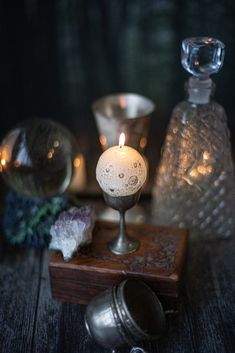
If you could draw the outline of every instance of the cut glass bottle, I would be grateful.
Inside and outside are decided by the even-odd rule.
[[[235,224],[235,187],[234,166],[231,153],[230,134],[227,125],[227,119],[223,107],[211,99],[215,86],[209,76],[218,71],[222,67],[224,56],[224,44],[216,39],[205,37],[184,39],[182,46],[182,64],[185,69],[192,74],[186,85],[188,99],[180,103],[174,108],[171,118],[162,152],[162,157],[158,169],[153,190],[153,202],[152,206],[154,223],[164,224],[190,228],[194,234],[215,238],[220,237],[228,237],[234,232]]]

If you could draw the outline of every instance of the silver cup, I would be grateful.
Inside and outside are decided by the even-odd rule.
[[[93,103],[92,108],[99,134],[99,138],[102,149],[104,150],[114,145],[117,145],[120,134],[124,131],[126,138],[126,144],[138,150],[143,153],[147,143],[147,137],[149,124],[151,115],[155,109],[154,103],[149,99],[140,95],[132,93],[120,93],[118,94],[104,96]]]
[[[87,307],[85,315],[85,325],[90,336],[100,345],[113,350],[124,345],[132,347],[143,341],[156,340],[162,333],[165,327],[165,315],[162,306],[154,292],[144,282],[131,279],[129,279],[122,282],[118,285],[108,289],[94,298]]]

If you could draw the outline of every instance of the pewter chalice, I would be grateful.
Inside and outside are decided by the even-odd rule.
[[[112,252],[118,255],[132,253],[139,247],[139,241],[128,236],[126,231],[125,220],[125,211],[134,206],[138,201],[142,187],[146,180],[147,176],[147,168],[144,159],[138,151],[131,147],[124,145],[125,141],[125,135],[122,133],[119,140],[119,145],[107,149],[99,158],[96,169],[96,178],[102,190],[107,205],[119,211],[120,215],[120,224],[118,236],[109,243],[109,247]]]
[[[120,217],[119,232],[117,237],[110,241],[109,246],[110,250],[114,253],[119,255],[120,254],[124,254],[131,253],[137,250],[139,246],[139,241],[136,239],[128,236],[127,233],[125,219],[125,212],[129,209],[133,207],[138,201],[140,196],[140,190],[135,193],[131,195],[125,196],[115,197],[111,196],[105,192],[103,192],[104,199],[107,205],[120,212]]]

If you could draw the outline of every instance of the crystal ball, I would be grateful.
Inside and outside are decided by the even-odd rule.
[[[27,196],[48,197],[64,192],[69,185],[73,174],[73,164],[77,151],[77,145],[74,137],[65,127],[54,121],[47,119],[33,119],[22,122],[10,131],[3,140],[0,149],[0,170],[4,180],[12,189]]]

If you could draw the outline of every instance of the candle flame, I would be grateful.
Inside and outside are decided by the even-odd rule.
[[[120,134],[119,140],[119,144],[120,148],[122,146],[124,146],[125,142],[125,135],[123,132]]]

